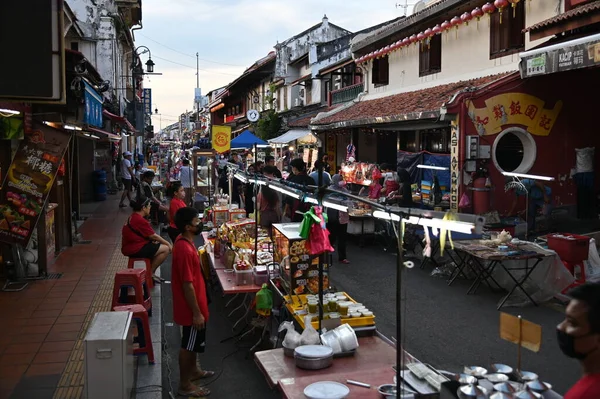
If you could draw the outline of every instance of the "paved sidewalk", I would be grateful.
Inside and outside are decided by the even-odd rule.
[[[91,240],[91,244],[79,244],[62,252],[48,271],[52,273],[63,273],[59,279],[34,281],[22,292],[0,293],[0,324],[3,332],[0,336],[0,399],[33,398],[81,398],[84,384],[83,339],[93,315],[101,311],[110,311],[114,276],[115,272],[127,267],[127,258],[120,253],[121,228],[131,212],[130,208],[118,208],[118,199],[112,197],[100,204],[79,230],[84,240]]]

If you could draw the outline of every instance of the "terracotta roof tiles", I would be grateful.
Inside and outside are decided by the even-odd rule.
[[[572,9],[566,12],[560,14],[556,16],[540,22],[525,29],[524,28],[524,32],[535,31],[558,23],[564,21],[589,13],[593,11],[600,10],[600,0],[598,1],[592,2]]]
[[[392,118],[414,113],[436,113],[443,104],[459,91],[469,87],[479,87],[497,80],[510,73],[503,73],[479,78],[468,81],[456,82],[411,92],[407,92],[372,100],[362,101],[339,112],[313,122],[312,125],[326,125],[341,122],[367,120],[369,124],[390,122],[385,118]],[[414,117],[409,119],[419,119]]]

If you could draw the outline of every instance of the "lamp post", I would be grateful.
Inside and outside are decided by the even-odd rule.
[[[139,88],[139,84],[138,80],[141,75],[142,79],[144,75],[163,75],[160,73],[155,73],[154,70],[155,63],[151,60],[151,52],[149,48],[142,45],[132,50],[135,55],[131,65],[134,92],[133,99],[133,106],[135,118],[135,126],[137,130],[143,133],[145,130],[145,118],[144,109],[139,104],[137,98]],[[146,72],[144,70],[139,56],[146,53],[150,54],[146,64]],[[139,49],[144,49],[141,53],[137,53]]]
[[[154,115],[158,115],[159,117],[159,132],[162,131],[162,114],[159,113],[157,108],[155,108],[154,113]]]

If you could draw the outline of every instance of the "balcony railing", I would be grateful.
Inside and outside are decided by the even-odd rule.
[[[354,99],[363,91],[364,83],[362,82],[360,83],[344,87],[340,89],[329,92],[329,105],[338,104],[350,101]]]

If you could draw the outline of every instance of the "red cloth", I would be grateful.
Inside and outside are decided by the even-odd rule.
[[[600,398],[600,373],[584,375],[567,393],[564,397],[564,399],[596,399]]]
[[[173,198],[170,203],[169,213],[170,217],[170,224],[169,222],[170,227],[177,229],[177,227],[175,224],[175,215],[177,211],[181,208],[186,207],[186,205],[184,201],[178,198]]]
[[[173,249],[172,260],[172,269],[171,284],[173,299],[173,318],[175,323],[182,326],[192,326],[193,313],[186,301],[183,289],[184,282],[192,282],[195,292],[198,305],[205,321],[208,321],[209,314],[205,283],[202,274],[199,255],[192,242],[181,236],[179,236],[176,241]]]
[[[386,182],[385,180],[386,195],[387,195],[392,192],[398,190],[400,186],[399,185],[395,180],[387,180]]]
[[[121,248],[123,255],[128,256],[135,254],[139,251],[150,241],[149,237],[155,234],[150,222],[137,213],[133,213],[129,219],[129,223],[133,229],[133,230],[126,224],[122,227],[122,246]],[[133,231],[134,230],[138,232],[139,234]]]
[[[371,199],[379,199],[382,188],[381,184],[375,183],[369,187],[369,193],[368,197]]]

